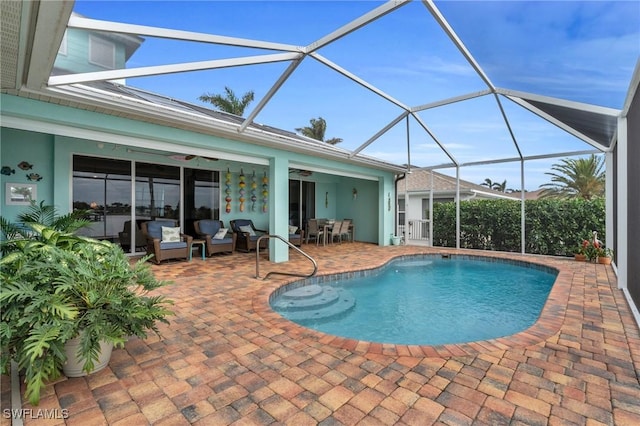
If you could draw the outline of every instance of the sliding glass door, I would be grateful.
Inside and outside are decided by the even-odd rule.
[[[90,227],[82,231],[83,235],[119,243],[125,252],[145,252],[146,242],[141,232],[141,222],[158,219],[174,219],[178,225],[184,224],[183,232],[195,236],[193,221],[201,219],[218,219],[220,206],[219,171],[186,168],[150,163],[137,162],[75,155],[73,161],[73,209],[89,210]]]
[[[315,183],[306,181],[289,179],[289,225],[293,225],[303,229],[305,229],[309,218],[315,217]]]
[[[220,209],[220,192],[219,171],[184,168],[184,215],[185,233],[196,236],[193,223],[197,220],[206,219],[219,219]]]
[[[130,220],[132,208],[131,203],[131,162],[122,160],[106,159],[82,156],[73,156],[73,210],[85,210],[89,212],[88,218],[91,222],[90,226],[79,233],[98,239],[119,242],[119,234],[122,230],[126,220]]]

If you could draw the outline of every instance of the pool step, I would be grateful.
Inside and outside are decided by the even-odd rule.
[[[355,306],[355,297],[349,292],[343,289],[338,289],[331,287],[316,285],[311,285],[294,289],[283,293],[278,300],[272,303],[273,308],[285,317],[294,321],[315,320],[326,319],[346,313]]]

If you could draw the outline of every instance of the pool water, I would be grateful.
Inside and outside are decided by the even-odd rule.
[[[360,340],[385,343],[431,345],[459,343],[490,339],[510,335],[526,329],[536,321],[545,303],[556,277],[553,270],[504,262],[455,257],[445,258],[431,256],[413,260],[393,261],[375,273],[362,277],[306,286],[283,292],[272,300],[271,306],[283,316],[301,325],[333,335]]]

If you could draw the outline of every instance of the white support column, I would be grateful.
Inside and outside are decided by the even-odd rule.
[[[287,158],[276,157],[270,160],[269,177],[269,232],[287,238],[288,236],[288,220],[289,196],[288,171],[289,163]],[[284,262],[289,260],[289,247],[281,241],[272,238],[269,243],[269,257],[271,262]]]
[[[605,244],[609,247],[613,247],[613,239],[609,237],[613,234],[613,205],[614,201],[613,178],[613,172],[616,172],[617,182],[617,247],[614,256],[615,269],[617,274],[619,288],[626,289],[628,281],[628,267],[629,263],[628,248],[628,209],[627,192],[629,183],[628,180],[628,160],[627,118],[618,118],[618,138],[616,147],[617,153],[617,170],[614,171],[613,164],[613,153],[606,153],[606,229],[607,235]]]
[[[459,249],[460,247],[460,167],[456,165],[456,201],[455,199],[456,205],[456,248]]]
[[[524,164],[524,160],[521,160],[521,254],[525,254],[526,247],[525,220],[526,219],[525,214],[526,214],[525,207],[525,177]]]
[[[408,182],[409,176],[411,172],[409,169],[404,180],[404,198],[405,202],[404,209],[404,235],[403,237],[405,246],[409,241],[409,209],[410,203],[408,189]]]
[[[429,206],[429,246],[433,247],[433,202],[434,180],[434,173],[432,169],[430,172],[430,183]]]

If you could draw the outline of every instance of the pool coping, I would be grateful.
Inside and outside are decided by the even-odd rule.
[[[252,300],[254,310],[266,321],[279,328],[294,338],[303,340],[307,343],[327,345],[360,354],[367,354],[391,356],[428,357],[448,358],[462,356],[475,356],[479,354],[525,347],[541,343],[558,333],[564,321],[574,272],[570,265],[576,261],[567,258],[499,252],[479,252],[460,249],[433,249],[417,255],[446,255],[490,259],[497,259],[529,264],[558,271],[557,276],[536,322],[528,328],[515,334],[487,340],[453,344],[431,345],[414,345],[383,343],[359,340],[332,335],[301,326],[283,317],[272,309],[269,303],[272,297],[284,288],[300,280],[300,278],[290,278],[274,282],[264,281],[265,285],[260,288]],[[394,260],[412,257],[416,255],[396,254],[380,260],[379,264],[363,268],[346,268],[341,271],[329,271],[318,274],[315,279],[321,282],[331,276],[379,269]]]

